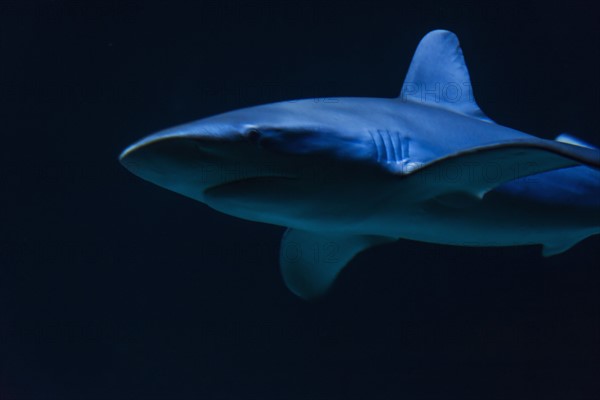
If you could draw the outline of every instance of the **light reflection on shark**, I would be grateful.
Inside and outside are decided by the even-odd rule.
[[[215,209],[240,218],[288,227],[281,244],[280,261],[283,277],[290,290],[308,299],[325,293],[340,271],[358,252],[375,245],[403,239],[454,245],[504,246],[542,244],[544,256],[561,253],[587,237],[600,232],[600,150],[564,133],[554,141],[541,139],[494,123],[481,111],[473,99],[469,76],[456,35],[439,29],[426,35],[418,45],[399,98],[341,98],[334,102],[297,101],[275,103],[228,112],[156,133],[128,147],[120,157],[124,166],[139,177],[202,202]]]

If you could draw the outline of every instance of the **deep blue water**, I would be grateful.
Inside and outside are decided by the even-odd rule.
[[[477,5],[466,2],[397,1],[393,6],[366,1],[323,5],[317,2],[225,2],[109,1],[0,1],[0,119],[1,123],[0,294],[0,400],[41,399],[298,399],[592,399],[600,393],[600,237],[589,238],[561,256],[542,259],[539,247],[505,248],[470,248],[441,246],[407,241],[375,248],[358,256],[344,272],[329,297],[309,304],[291,295],[280,280],[277,257],[282,228],[237,220],[136,178],[116,162],[122,148],[152,131],[243,106],[304,97],[397,96],[417,42],[426,32],[438,28],[453,30],[460,39],[480,107],[496,122],[549,139],[564,131],[599,145],[599,12],[587,2],[528,1]]]

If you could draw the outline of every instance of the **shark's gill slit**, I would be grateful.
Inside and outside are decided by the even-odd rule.
[[[402,159],[401,153],[402,153],[401,141],[399,137],[399,133],[396,131],[394,131],[390,133],[390,137],[392,145],[394,157],[394,161],[395,163],[399,163]]]
[[[374,144],[376,152],[377,157],[376,161],[378,162],[382,162],[384,158],[382,158],[385,153],[382,149],[382,143],[381,138],[378,132],[379,131],[373,131],[369,130],[368,132]]]
[[[386,163],[393,163],[394,159],[393,154],[394,154],[389,133],[389,130],[378,130],[379,133],[382,138],[383,144],[385,150],[386,158]]]

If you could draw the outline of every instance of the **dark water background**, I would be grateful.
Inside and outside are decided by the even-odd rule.
[[[495,121],[548,139],[566,131],[599,145],[599,14],[591,2],[397,2],[392,6],[369,1],[332,4],[313,2],[222,2],[112,1],[100,2],[0,0],[0,399],[294,399],[595,399],[600,392],[600,298],[599,237],[587,239],[565,254],[544,260],[538,248],[460,248],[404,241],[370,250],[353,260],[330,295],[316,304],[304,303],[289,293],[280,279],[277,256],[282,228],[238,220],[138,179],[119,165],[116,157],[126,145],[158,129],[240,107],[302,97],[397,96],[417,42],[431,29],[446,28],[459,35],[480,106]]]

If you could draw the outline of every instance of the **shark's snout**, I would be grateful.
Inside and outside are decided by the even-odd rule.
[[[222,130],[210,130],[203,126],[202,133],[191,133],[180,130],[159,133],[143,139],[126,148],[120,156],[120,161],[130,172],[147,181],[200,201],[205,201],[205,193],[211,189],[235,182],[248,181],[257,182],[254,178],[280,176],[284,174],[269,163],[253,135],[241,134],[233,130],[228,134],[224,134]]]
[[[162,138],[152,141],[141,141],[127,148],[120,157],[120,161],[129,171],[143,179],[186,196],[201,200],[203,191],[210,186],[221,183],[211,172],[222,162],[217,151],[213,151],[200,140],[182,137],[174,137],[170,138]]]

